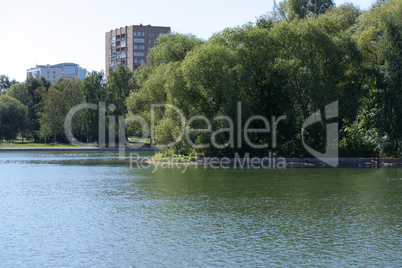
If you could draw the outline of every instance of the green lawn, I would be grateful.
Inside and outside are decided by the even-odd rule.
[[[72,147],[70,148],[78,147],[70,143],[55,143],[57,144],[49,143],[36,143],[32,140],[26,140],[25,138],[23,143],[21,137],[19,137],[15,140],[10,142],[6,141],[0,142],[0,149],[3,148],[68,148]],[[140,138],[133,137],[130,141],[130,143],[135,143],[140,142]],[[150,146],[150,141],[151,140],[147,139],[144,145],[146,147]],[[93,148],[93,146],[88,145],[89,148]],[[79,146],[83,148],[83,145]]]

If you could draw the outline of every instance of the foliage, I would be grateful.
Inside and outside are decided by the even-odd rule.
[[[376,132],[379,153],[383,156],[401,156],[402,152],[402,106],[399,104],[402,99],[402,43],[401,39],[402,33],[402,1],[390,0],[385,2],[379,1],[371,9],[360,16],[354,35],[359,48],[363,55],[363,64],[366,70],[368,81],[364,84],[370,91],[370,98],[375,101],[372,117],[372,127],[363,129],[367,131],[374,128]]]
[[[191,35],[174,33],[158,37],[158,45],[149,51],[147,62],[134,72],[120,65],[111,70],[106,85],[103,72],[92,72],[83,81],[62,79],[50,87],[50,82],[43,78],[28,77],[24,83],[17,83],[4,76],[0,76],[1,95],[14,100],[0,103],[2,114],[6,114],[8,104],[28,109],[27,120],[15,121],[11,137],[19,130],[37,140],[41,137],[65,140],[62,127],[66,114],[71,107],[80,103],[106,104],[106,126],[110,133],[118,131],[117,116],[129,115],[142,117],[150,128],[146,134],[138,120],[127,125],[129,135],[140,136],[154,132],[154,143],[164,149],[159,159],[172,159],[174,155],[195,155],[232,156],[237,153],[249,152],[253,155],[266,155],[268,150],[281,156],[296,157],[309,157],[301,141],[300,129],[309,116],[334,101],[339,101],[339,117],[340,156],[389,156],[400,157],[402,153],[402,54],[402,2],[398,0],[379,1],[366,12],[349,3],[336,7],[332,0],[285,0],[275,5],[272,11],[259,17],[255,24],[249,23],[238,27],[225,29],[205,41]],[[99,110],[86,110],[75,115],[73,133],[78,138],[98,140]],[[326,150],[326,132],[322,125],[316,124],[306,129],[304,137],[307,144],[321,153]],[[251,121],[248,127],[254,129],[263,129],[267,125],[261,118],[270,119],[270,132],[253,132],[247,138],[255,145],[267,145],[265,149],[256,149],[245,141],[244,133],[230,132],[237,126],[243,128],[246,120],[257,115],[259,119]],[[287,117],[272,129],[273,120],[283,115]],[[188,119],[195,118],[189,125],[182,125]],[[180,136],[190,138],[179,140]],[[273,134],[277,139],[274,145]]]
[[[182,154],[178,154],[173,151],[167,151],[165,152],[161,152],[157,153],[150,159],[151,161],[162,162],[172,162],[177,163],[192,162],[196,160],[196,156],[193,154],[185,154],[187,155]]]
[[[296,19],[302,19],[319,15],[323,14],[335,6],[334,2],[331,0],[284,0],[278,4],[274,0],[274,7],[272,11],[259,17],[256,22],[256,26],[263,28],[272,28],[275,23],[282,21],[290,22]]]
[[[40,136],[40,126],[39,117],[42,110],[43,105],[42,100],[47,92],[51,84],[50,81],[45,79],[44,77],[38,78],[30,76],[26,80],[24,84],[29,96],[32,100],[32,105],[27,106],[29,110],[28,113],[28,127],[27,131],[28,137],[32,137],[38,143]]]
[[[52,139],[55,143],[58,137],[65,141],[64,121],[70,109],[81,103],[81,87],[82,81],[77,79],[62,78],[58,80],[50,87],[43,100],[43,109],[40,115],[40,134],[42,138]],[[82,136],[82,121],[81,114],[77,113],[73,118],[72,131],[76,138]]]
[[[3,91],[7,90],[12,85],[17,83],[18,82],[14,79],[10,79],[8,76],[4,75],[0,75],[0,94],[4,92]]]
[[[104,75],[103,71],[99,72],[93,71],[87,75],[83,81],[81,90],[82,100],[83,103],[94,104],[99,105],[100,102],[104,102],[106,99],[106,85],[104,79]],[[99,130],[99,110],[85,109],[82,114],[83,126],[83,134],[87,139],[94,140],[98,140]]]
[[[19,131],[23,130],[27,116],[28,108],[16,99],[6,95],[2,95],[0,98],[0,139],[12,140],[16,138]]]
[[[228,122],[224,120],[212,120],[220,116],[227,116],[232,119],[234,125],[243,122],[252,116],[259,115],[265,118],[286,115],[288,120],[278,126],[279,147],[272,149],[288,156],[301,156],[305,154],[297,131],[309,115],[322,107],[323,103],[330,103],[337,100],[342,104],[340,117],[344,120],[342,125],[355,119],[364,91],[362,87],[363,74],[362,57],[350,30],[360,12],[354,6],[340,7],[320,16],[312,16],[304,20],[294,20],[290,22],[283,20],[274,21],[270,27],[256,27],[250,24],[217,33],[206,42],[199,42],[185,53],[181,50],[180,57],[172,57],[172,52],[158,45],[151,53],[150,59],[158,59],[136,72],[139,89],[131,94],[127,100],[129,112],[150,119],[150,104],[167,103],[179,108],[185,117],[202,116],[213,122],[211,132],[192,132],[187,135],[199,145],[214,138],[219,146],[212,146],[197,150],[207,155],[232,155],[237,152],[251,152],[255,154],[265,154],[260,150],[255,150],[243,142],[242,148],[236,148],[230,140],[238,140],[237,133],[232,137],[228,131],[214,134],[217,130],[229,127]],[[178,113],[166,108],[155,111],[155,141],[160,144],[168,144],[175,141],[180,134],[181,126]],[[264,133],[257,133],[249,137],[253,144],[271,144],[271,136]],[[310,134],[310,141],[323,151],[326,144],[317,143],[326,133]],[[171,35],[167,39],[188,44],[193,37],[189,36],[186,40],[183,36]],[[201,120],[195,120],[190,127],[194,129],[204,129],[206,124]],[[175,144],[174,149],[178,151],[192,145],[182,141]],[[256,119],[249,127],[257,129],[263,128],[265,123]],[[237,118],[238,101],[242,101],[242,118]]]

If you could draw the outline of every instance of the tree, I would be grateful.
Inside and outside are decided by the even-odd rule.
[[[31,76],[29,76],[26,80],[24,84],[32,101],[32,105],[28,106],[29,111],[28,112],[28,121],[27,134],[33,138],[38,143],[40,136],[40,128],[39,115],[42,110],[42,100],[51,85],[50,81],[45,79],[44,77],[38,78]]]
[[[188,51],[190,51],[195,47],[200,45],[204,42],[193,35],[178,34],[174,33],[165,35],[158,38],[158,45],[149,53],[147,61],[147,65],[153,66],[167,63],[172,62],[182,61],[186,56]]]
[[[17,83],[18,82],[14,79],[11,80],[8,76],[4,75],[0,75],[0,93],[4,91],[10,87],[12,85]]]
[[[115,69],[110,69],[109,72],[108,82],[106,94],[106,100],[109,105],[113,104],[116,108],[115,109],[115,114],[119,116],[123,116],[127,113],[127,109],[125,103],[127,97],[128,97],[129,93],[133,91],[137,87],[134,80],[132,71],[120,64]]]
[[[332,0],[284,0],[278,4],[274,0],[274,6],[273,11],[259,17],[256,23],[258,27],[267,28],[272,28],[273,24],[277,22],[282,21],[290,22],[296,19],[302,19],[326,13],[330,9],[336,6]]]
[[[147,64],[143,64],[134,74],[135,80],[137,84],[135,90],[131,92],[127,100],[127,107],[129,115],[138,115],[144,118],[149,125],[151,124],[150,113],[152,104],[177,103],[190,99],[180,91],[184,88],[183,72],[182,74],[181,63],[185,58],[189,52],[205,42],[192,35],[174,34],[169,34],[158,38],[158,46],[150,50],[148,55]],[[157,109],[156,114],[157,121],[166,126],[173,126],[171,122],[179,122],[172,118],[173,114],[169,110]],[[164,142],[170,139],[163,134],[170,135],[171,140],[173,136],[169,134],[175,132],[163,131],[158,133],[157,139]],[[141,135],[138,124],[131,124],[129,128],[131,132],[137,135]],[[180,105],[181,108],[185,106],[188,107],[192,104],[187,105]],[[152,128],[163,129],[156,126],[151,126]]]
[[[341,152],[345,155],[400,155],[402,126],[401,95],[401,3],[394,0],[379,4],[372,11],[362,12],[350,3],[335,8],[332,1],[298,0],[287,0],[276,5],[272,13],[258,19],[256,27],[251,24],[225,30],[214,35],[207,42],[198,42],[190,37],[173,35],[160,39],[161,44],[150,51],[150,62],[134,73],[138,87],[127,99],[128,113],[144,116],[149,124],[151,105],[159,103],[171,104],[179,108],[187,119],[196,115],[207,117],[211,121],[215,116],[227,115],[236,123],[238,119],[235,115],[238,101],[242,101],[243,120],[256,114],[269,119],[274,116],[286,115],[287,120],[276,127],[277,148],[270,148],[279,155],[301,157],[308,156],[301,141],[301,128],[308,117],[336,100],[339,104],[339,133],[341,140]],[[180,117],[169,108],[161,108],[156,113],[155,125],[157,142],[165,143],[174,140],[178,134]],[[307,144],[319,151],[325,151],[326,131],[321,125],[316,124],[305,131]],[[202,152],[209,155],[231,155],[235,152],[250,152],[257,155],[267,153],[250,147],[234,148],[222,146],[226,148],[202,148]],[[221,132],[217,135],[200,131],[189,134],[192,140],[204,144],[214,136],[223,146],[230,133]],[[269,144],[271,138],[263,133],[253,133],[250,138],[254,144]],[[221,120],[212,124],[211,131],[229,127]],[[264,127],[264,122],[256,120],[248,127],[257,129]],[[192,128],[204,129],[203,120],[193,121]],[[180,143],[174,150],[179,151],[192,145]],[[375,141],[381,145],[376,147]]]
[[[374,124],[364,131],[376,131],[378,139],[377,141],[381,155],[386,156],[400,156],[402,152],[402,109],[400,103],[402,96],[402,42],[401,38],[402,34],[402,2],[394,0],[390,0],[385,2],[381,1],[377,2],[371,9],[362,15],[357,25],[357,30],[355,36],[360,50],[362,51],[364,60],[363,64],[369,74],[366,86],[370,93],[369,98],[376,100],[368,108],[374,112],[372,113],[361,114],[368,120],[373,120]]]
[[[25,122],[27,118],[28,108],[17,100],[11,97],[3,94],[0,98],[0,133],[1,141],[4,137],[7,140],[12,140],[16,138],[18,134],[18,132],[22,130],[24,126]]]
[[[26,106],[30,108],[33,104],[33,99],[31,95],[30,95],[26,86],[25,87],[25,83],[18,83],[11,85],[11,87],[7,89],[6,94],[16,99]]]
[[[49,88],[48,92],[44,96],[41,105],[44,108],[40,114],[40,134],[42,138],[52,138],[55,143],[59,137],[62,141],[66,141],[64,127],[64,123],[67,115],[71,108],[81,103],[81,87],[82,81],[77,79],[61,78]],[[81,113],[77,113],[73,119],[72,126],[72,132],[75,137],[82,137],[82,124]]]
[[[30,109],[33,105],[33,99],[24,83],[18,83],[11,85],[11,86],[7,91],[6,93],[7,95],[16,99],[20,102],[27,107],[28,111],[27,117],[24,121],[23,127],[21,128],[21,132],[22,142],[24,142],[24,137],[29,136],[27,137],[32,137],[32,135],[30,132],[30,123],[29,125],[30,119]]]
[[[100,102],[106,102],[106,85],[104,79],[104,75],[103,71],[99,72],[93,71],[83,80],[81,94],[82,92],[82,99],[83,103],[94,104],[99,105]],[[99,110],[86,109],[82,115],[84,128],[83,133],[88,139],[93,140],[98,140],[99,128]]]

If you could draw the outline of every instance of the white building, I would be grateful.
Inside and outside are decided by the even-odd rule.
[[[49,80],[53,83],[57,81],[59,78],[66,77],[76,77],[80,79],[84,79],[86,75],[86,69],[79,67],[79,64],[71,63],[62,63],[54,65],[36,65],[35,68],[31,68],[27,70],[27,78],[30,76],[39,77],[43,77]]]

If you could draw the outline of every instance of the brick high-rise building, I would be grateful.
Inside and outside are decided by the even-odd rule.
[[[132,70],[137,69],[141,63],[146,62],[146,57],[149,49],[156,45],[156,40],[160,35],[164,35],[170,32],[170,27],[143,25],[139,25],[125,26],[105,33],[105,74],[107,80],[109,67],[114,68],[120,63]]]

